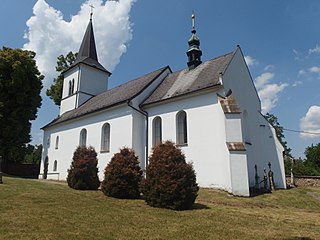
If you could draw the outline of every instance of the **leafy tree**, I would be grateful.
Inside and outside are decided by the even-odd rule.
[[[140,197],[139,185],[142,179],[142,171],[139,165],[138,158],[133,150],[128,148],[122,148],[119,153],[115,154],[105,169],[105,178],[101,185],[101,189],[105,195],[112,197],[126,199],[136,199]]]
[[[25,155],[24,159],[24,163],[33,164],[39,164],[41,160],[42,150],[43,147],[42,144],[33,146],[33,145],[28,144],[27,149],[28,149],[28,153]]]
[[[38,70],[35,59],[35,53],[31,51],[3,47],[0,51],[0,153],[5,161],[22,161],[24,157],[24,152],[23,148],[26,143],[30,142],[31,136],[30,137],[31,120],[36,119],[38,109],[41,105],[42,100],[40,94],[42,87],[42,81],[44,77]]]
[[[306,163],[307,163],[313,166],[320,172],[320,143],[316,144],[318,145],[312,145],[306,148],[305,153],[306,159]]]
[[[98,162],[97,158],[97,154],[94,148],[92,147],[79,146],[75,151],[73,156],[73,160],[70,168],[68,171],[67,182],[69,187],[79,190],[97,190],[100,184],[98,176],[98,170],[97,166]]]
[[[182,210],[191,208],[196,198],[199,188],[196,182],[196,176],[192,164],[186,163],[185,158],[180,149],[178,149],[172,142],[168,141],[154,147],[152,155],[150,157],[149,164],[146,170],[146,178],[141,185],[141,189],[146,202],[153,207],[168,208],[178,210]]]
[[[284,131],[284,127],[282,127],[278,121],[278,119],[275,115],[268,113],[265,116],[269,123],[275,128],[276,134],[277,137],[280,142],[284,148],[285,154],[291,157],[291,147],[290,149],[287,145],[287,142],[284,140],[285,138],[283,131]]]
[[[64,71],[68,69],[72,64],[75,60],[77,55],[70,51],[66,56],[61,55],[57,57],[58,61],[57,62],[56,71],[60,73],[58,77],[54,78],[53,83],[47,91],[46,90],[46,95],[50,97],[50,99],[52,99],[56,105],[60,106],[62,95],[63,83],[64,77],[62,73]]]

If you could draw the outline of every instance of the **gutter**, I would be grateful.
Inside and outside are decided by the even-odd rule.
[[[142,110],[137,108],[132,105],[131,100],[128,100],[127,103],[128,106],[141,114],[145,116],[146,120],[146,129],[145,133],[146,141],[145,151],[146,149],[145,158],[145,166],[147,169],[148,163],[148,131],[149,127],[148,118],[148,112]]]

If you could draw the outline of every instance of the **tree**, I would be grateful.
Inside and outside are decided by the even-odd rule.
[[[79,190],[97,190],[100,184],[98,176],[98,170],[97,166],[98,162],[97,158],[97,154],[94,148],[92,147],[79,146],[75,151],[73,156],[73,160],[70,168],[68,171],[67,182],[69,187]]]
[[[275,115],[268,113],[265,116],[269,123],[274,127],[276,134],[277,137],[280,142],[284,148],[285,154],[291,157],[291,149],[287,146],[287,142],[284,140],[285,138],[283,131],[284,131],[284,127],[282,127],[278,121],[278,119]]]
[[[319,143],[316,145],[311,144],[313,145],[307,147],[305,151],[306,161],[306,163],[312,165],[310,166],[314,166],[320,173],[320,143]]]
[[[33,145],[28,144],[27,148],[28,150],[28,151],[24,158],[24,163],[33,164],[39,164],[41,160],[42,150],[43,147],[42,144],[33,146]]]
[[[141,185],[143,196],[148,205],[155,207],[166,208],[177,210],[182,210],[191,208],[196,198],[199,188],[196,182],[196,177],[195,172],[191,163],[186,163],[185,158],[180,149],[175,146],[172,142],[168,141],[164,143],[159,144],[154,147],[152,155],[150,157],[149,164],[146,170],[146,178]]]
[[[61,55],[57,57],[58,61],[57,62],[56,71],[60,73],[58,77],[54,78],[53,83],[50,87],[51,88],[47,89],[46,94],[48,96],[53,100],[56,105],[60,106],[62,96],[63,84],[64,77],[62,73],[64,71],[68,69],[72,64],[75,61],[77,54],[75,54],[71,51],[65,56]]]
[[[133,150],[128,148],[122,148],[119,153],[114,154],[109,163],[105,169],[105,176],[104,180],[101,185],[101,189],[104,194],[111,197],[126,199],[136,199],[140,197],[140,191],[139,189],[142,178],[142,171],[139,165],[138,158]]]
[[[0,155],[3,156],[4,161],[13,161],[17,162],[22,161],[24,157],[22,149],[31,140],[30,132],[31,124],[31,120],[36,119],[38,109],[41,105],[42,100],[40,94],[42,87],[42,81],[44,77],[38,70],[35,59],[35,53],[31,51],[3,47],[0,51]]]

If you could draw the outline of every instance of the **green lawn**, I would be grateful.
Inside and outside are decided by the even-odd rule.
[[[0,185],[0,239],[139,239],[285,239],[289,240],[308,239],[320,239],[320,189],[312,188],[299,188],[287,190],[278,190],[273,193],[250,198],[244,198],[234,197],[220,191],[205,189],[201,189],[194,209],[186,211],[175,211],[150,207],[142,200],[120,200],[106,197],[99,191],[78,191],[70,189],[66,184],[37,180],[32,180],[4,177],[4,184]]]

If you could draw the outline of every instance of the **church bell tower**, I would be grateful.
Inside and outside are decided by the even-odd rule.
[[[72,65],[64,72],[63,71],[64,76],[63,89],[60,110],[60,115],[68,111],[73,110],[79,107],[88,100],[98,94],[103,92],[107,90],[108,82],[108,77],[112,74],[107,70],[99,63],[97,55],[94,34],[92,20],[92,11],[90,14],[90,19],[78,53],[77,57]]]
[[[202,52],[200,49],[200,41],[198,37],[196,36],[195,23],[195,15],[193,12],[192,17],[192,30],[191,32],[192,34],[188,42],[189,47],[187,52],[188,60],[187,64],[189,68],[189,70],[191,70],[195,68],[203,62],[201,60]]]

